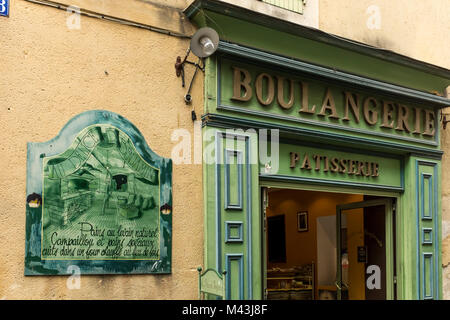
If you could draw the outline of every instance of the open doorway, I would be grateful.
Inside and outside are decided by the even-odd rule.
[[[365,300],[395,299],[394,275],[395,271],[395,233],[393,205],[394,199],[352,194],[269,188],[265,211],[266,270],[265,279],[267,299],[282,300],[332,300],[336,299]]]

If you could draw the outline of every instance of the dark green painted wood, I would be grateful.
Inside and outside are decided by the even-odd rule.
[[[288,175],[270,175],[260,172],[259,181],[254,176],[252,182],[266,186],[289,187],[301,189],[380,195],[397,198],[395,216],[397,295],[397,299],[418,299],[421,283],[419,264],[423,266],[419,249],[419,239],[417,217],[417,174],[416,159],[434,163],[438,169],[437,189],[433,192],[438,195],[436,219],[437,224],[432,227],[424,225],[426,231],[431,229],[438,245],[440,245],[440,162],[443,153],[440,149],[439,128],[437,124],[436,140],[423,143],[378,136],[369,136],[356,132],[334,131],[330,128],[309,126],[305,123],[293,123],[282,117],[271,117],[267,114],[245,113],[235,110],[238,106],[221,102],[220,64],[217,60],[221,57],[231,58],[247,66],[254,65],[282,72],[300,75],[344,87],[348,86],[365,94],[398,98],[416,105],[438,108],[449,104],[448,99],[430,94],[436,90],[442,95],[450,82],[450,71],[445,69],[390,52],[338,37],[314,29],[303,27],[217,1],[197,0],[185,11],[189,18],[200,26],[209,26],[217,30],[221,39],[219,53],[206,60],[205,87],[205,113],[202,117],[204,130],[211,128],[218,130],[230,128],[279,129],[281,141],[294,147],[302,145],[346,152],[357,151],[375,156],[385,157],[399,161],[404,169],[403,188],[396,185],[378,185],[376,190],[369,185],[343,181],[331,181],[322,177],[318,179]],[[210,166],[205,166],[205,213],[209,216],[213,199],[210,189],[213,172]],[[214,241],[210,237],[206,242],[205,259],[214,266]],[[442,273],[440,269],[435,274],[438,284],[436,297],[442,298]],[[435,247],[437,260],[434,267],[440,265],[440,247]],[[212,235],[210,229],[214,227],[207,218],[206,233]],[[425,269],[425,276],[431,276],[431,269]]]
[[[324,80],[313,79],[295,69],[280,69],[271,64],[261,64],[256,65],[254,61],[250,60],[223,58],[218,58],[217,73],[218,88],[217,93],[217,109],[212,105],[208,106],[208,111],[226,114],[240,114],[244,117],[255,119],[265,119],[279,123],[316,130],[320,129],[330,132],[348,134],[375,139],[397,141],[401,143],[413,144],[434,147],[438,146],[438,128],[434,136],[430,136],[388,128],[382,128],[383,119],[382,106],[383,101],[392,101],[398,109],[398,104],[405,104],[405,98],[399,94],[395,97],[387,96],[383,91],[373,92],[361,89],[356,90],[350,89],[341,83],[329,82]],[[275,78],[280,77],[292,80],[294,103],[289,109],[283,109],[277,104],[277,94],[269,105],[263,105],[257,100],[255,91],[257,74],[267,73],[272,76],[276,94],[278,85]],[[233,67],[239,67],[249,72],[248,76],[251,80],[250,85],[252,96],[247,102],[233,100]],[[407,104],[409,115],[407,124],[411,130],[415,127],[415,116],[414,107],[421,109],[421,119],[425,118],[423,109],[434,113],[434,127],[439,128],[437,112],[428,106],[423,107],[418,98]],[[345,115],[345,97],[344,92],[350,92],[358,95],[359,106],[359,121],[355,120],[353,114],[349,111],[349,121],[343,119]],[[375,125],[370,125],[364,120],[363,111],[363,100],[374,97],[377,102],[377,121]],[[318,115],[326,92],[332,94],[336,112],[338,119]],[[308,102],[309,108],[315,107],[315,112],[311,114],[300,112],[302,105],[301,82],[307,83],[308,89]],[[397,120],[398,115],[394,110],[393,115],[393,122]],[[421,131],[426,131],[422,120]]]
[[[261,245],[258,185],[258,166],[250,161],[257,158],[257,145],[256,135],[239,132],[232,133],[212,128],[204,128],[204,149],[211,158],[210,160],[205,160],[204,171],[205,223],[205,264],[209,268],[215,268],[218,272],[227,271],[226,295],[227,299],[261,299],[261,281],[259,272],[261,268],[261,259],[260,255]],[[215,150],[211,155],[210,150]]]
[[[297,139],[309,142],[315,141],[327,145],[327,144],[362,150],[366,149],[372,151],[396,155],[409,154],[413,154],[435,159],[441,159],[443,152],[438,149],[429,149],[421,147],[412,146],[396,143],[390,143],[382,141],[356,137],[354,136],[339,134],[334,134],[322,131],[305,129],[301,127],[293,127],[270,122],[266,122],[261,120],[253,120],[226,115],[216,114],[204,114],[202,118],[204,125],[213,126],[223,128],[243,128],[266,129],[278,129],[285,138],[292,139]]]
[[[406,87],[392,84],[388,82],[377,81],[367,77],[363,77],[331,68],[299,61],[288,57],[273,54],[260,50],[228,42],[220,41],[218,51],[225,56],[238,57],[244,60],[247,64],[251,62],[257,63],[260,68],[262,65],[271,66],[276,66],[278,73],[285,69],[292,73],[292,71],[299,72],[312,79],[321,79],[330,83],[345,84],[347,88],[363,89],[367,92],[372,92],[395,98],[407,99],[405,101],[411,101],[417,104],[422,103],[425,107],[434,106],[444,108],[450,104],[450,99],[418,90],[411,89]]]
[[[440,232],[439,221],[440,223],[440,209],[439,174],[438,176],[439,164],[436,162],[427,161],[416,159],[416,214],[417,224],[416,228],[417,248],[417,288],[418,286],[417,298],[424,300],[435,300],[441,298],[441,285]]]
[[[335,150],[330,150],[325,147],[323,148],[301,145],[294,145],[283,143],[279,143],[279,155],[277,171],[273,168],[267,173],[263,164],[260,162],[260,175],[261,179],[283,179],[294,181],[302,181],[319,184],[328,185],[337,185],[358,186],[367,188],[382,189],[394,191],[402,191],[404,186],[402,159],[398,159],[382,156],[369,155],[362,153],[352,153]],[[347,162],[347,173],[331,172],[331,160],[332,158],[375,163],[379,166],[379,176],[375,177],[371,175],[367,176],[348,174],[348,160]],[[317,155],[328,158],[328,167],[325,172],[325,160],[321,159],[317,170],[317,166],[313,156]],[[294,168],[290,167],[291,163],[290,154],[292,152],[298,153],[299,159]],[[301,168],[303,161],[307,156],[310,162],[311,169]],[[365,169],[364,172],[369,172]]]

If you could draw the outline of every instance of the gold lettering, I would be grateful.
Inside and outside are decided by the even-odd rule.
[[[371,163],[367,162],[366,161],[367,173],[364,175],[367,177],[371,175]]]
[[[343,119],[341,120],[349,121],[349,106],[351,106],[351,109],[354,116],[356,124],[357,123],[359,123],[360,117],[360,104],[359,95],[350,93],[351,92],[344,92],[345,96],[345,115]],[[354,96],[356,96],[356,103],[354,97]]]
[[[251,80],[251,76],[249,72],[247,70],[236,67],[232,67],[234,71],[233,86],[233,95],[231,99],[241,101],[248,101],[251,99],[252,95],[252,89],[250,85]],[[243,88],[244,92],[244,95],[241,95],[242,91]],[[243,80],[242,76],[244,76]]]
[[[324,99],[320,113],[317,115],[324,116],[326,115],[326,111],[330,109],[331,113],[328,118],[332,118],[339,119],[339,116],[338,116],[336,111],[334,99],[330,89],[328,88]]]
[[[338,161],[339,162],[338,158],[332,158],[331,161],[332,168],[331,169],[332,172],[338,172],[339,170],[339,165]]]
[[[345,122],[352,122],[356,130],[365,130],[369,126],[373,129],[376,124],[383,128],[396,130],[399,135],[403,132],[413,135],[420,135],[424,137],[434,137],[438,128],[438,122],[436,110],[430,110],[398,103],[394,101],[384,100],[378,100],[372,96],[365,96],[360,93],[355,93],[345,89],[339,93],[345,95],[336,101],[334,97],[337,87],[324,87],[322,105],[309,104],[309,83],[301,80],[292,79],[287,75],[272,75],[266,72],[262,72],[255,78],[256,74],[251,74],[247,69],[231,66],[233,77],[232,100],[246,102],[256,100],[263,106],[278,104],[283,110],[290,110],[296,103],[296,98],[300,93],[301,97],[299,113],[316,114],[322,118],[341,119]],[[349,174],[365,175],[361,172],[374,173],[368,162],[361,164],[357,161],[346,159],[346,166],[345,170],[349,169]],[[314,161],[322,166],[321,161],[325,160],[323,166],[316,170],[327,168],[327,172],[333,165],[328,158],[319,155],[319,159],[306,159],[310,162]],[[300,163],[301,155],[292,155],[291,164],[295,167]],[[361,121],[361,111],[367,126],[362,127],[358,125]],[[88,135],[86,150],[92,143],[95,147],[95,141],[90,141]],[[342,171],[341,159],[339,159],[338,171]],[[301,92],[298,93],[297,81],[301,86]],[[315,120],[310,115],[306,121]],[[119,143],[121,154],[123,148]],[[387,133],[386,129],[381,133]],[[355,166],[355,171],[351,170]]]
[[[381,126],[381,127],[386,128],[393,128],[394,122],[394,121],[392,118],[392,111],[394,110],[395,106],[392,102],[385,102],[384,100],[383,105],[383,123]]]
[[[324,170],[322,171],[327,172],[329,171],[329,160],[327,156],[325,156],[323,157],[324,161]]]
[[[299,156],[298,153],[294,152],[290,152],[290,168],[295,168],[296,164],[299,160]]]
[[[321,156],[319,155],[313,155],[313,157],[315,161],[315,170],[318,171],[319,171],[321,166],[320,165]]]
[[[339,172],[341,173],[345,173],[347,170],[347,160],[343,159],[341,159],[340,162],[340,167]]]
[[[255,85],[256,91],[256,95],[259,102],[264,105],[268,105],[272,103],[274,98],[275,93],[274,90],[274,84],[273,79],[269,74],[265,73],[261,73],[256,79]],[[265,99],[263,97],[263,79],[266,78],[267,80],[267,95]]]
[[[304,82],[301,82],[302,90],[302,106],[299,112],[314,114],[315,112],[316,107],[314,104],[311,110],[309,110],[309,87],[308,83]]]
[[[425,130],[423,133],[424,136],[434,136],[435,132],[435,114],[433,110],[425,110]]]
[[[374,125],[377,123],[378,119],[378,113],[375,109],[378,108],[378,104],[375,98],[371,97],[369,97],[365,99],[363,108],[365,121],[370,125]],[[371,103],[374,107],[374,109],[370,109]]]
[[[348,169],[348,173],[349,175],[353,175],[354,173],[354,161],[350,159],[351,160],[348,160],[349,167]]]
[[[402,131],[404,130],[409,133],[411,131],[409,125],[409,119],[408,121],[409,115],[409,109],[407,106],[399,104],[398,107],[397,125],[398,126],[394,129]]]
[[[420,134],[421,132],[421,113],[422,109],[420,108],[415,107],[415,131],[414,129],[413,134]]]
[[[372,163],[372,169],[373,167],[372,173],[372,177],[378,177],[379,175],[379,167],[378,163]]]
[[[282,108],[286,109],[290,109],[293,105],[294,101],[294,81],[290,79],[289,80],[290,86],[290,90],[289,101],[286,103],[284,99],[284,86],[285,78],[283,77],[277,77],[278,82],[277,83],[278,90],[276,91],[278,92],[277,97],[278,102]]]
[[[301,169],[305,169],[310,170],[312,169],[311,165],[310,160],[307,154],[306,153],[302,164]]]
[[[364,162],[360,161],[358,161],[358,164],[356,174],[357,176],[364,175],[364,169],[365,167]]]
[[[369,177],[379,177],[379,164],[374,162],[354,160],[355,159],[340,159],[336,157],[331,158],[331,160],[326,156],[315,154],[310,157],[306,152],[305,154],[300,169],[320,171],[326,172],[330,171],[335,173],[337,172],[344,174]],[[300,160],[299,152],[290,152],[290,168],[295,168]],[[312,165],[312,161],[314,161],[314,165]],[[323,161],[323,169],[322,166],[322,159]]]

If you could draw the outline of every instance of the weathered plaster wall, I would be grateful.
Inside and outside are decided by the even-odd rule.
[[[154,27],[165,29],[172,32],[177,33],[192,35],[195,31],[194,27],[183,14],[181,10],[188,6],[188,0],[172,0],[168,1],[158,0],[134,0],[130,1],[112,0],[57,0],[56,3],[62,4],[68,6],[78,7],[85,10],[110,16]]]
[[[401,54],[449,69],[450,65],[450,52],[449,48],[450,36],[450,6],[448,0],[421,1],[417,0],[399,0],[395,1],[383,0],[344,0],[340,1],[328,0],[320,0],[319,15],[319,24],[321,30],[375,46],[394,51]],[[450,146],[450,128],[441,131],[442,149],[445,153],[442,162],[442,211],[443,219],[442,223],[443,253],[443,290],[445,299],[450,299]],[[443,92],[444,88],[437,88],[438,91]]]
[[[81,276],[81,289],[68,290],[66,283],[68,276],[24,277],[25,215],[26,143],[46,141],[54,137],[70,118],[86,110],[105,109],[121,114],[137,126],[155,152],[165,157],[171,157],[171,151],[176,142],[171,141],[172,131],[181,128],[187,129],[193,136],[193,126],[190,113],[183,100],[186,89],[181,87],[181,80],[175,76],[174,63],[177,55],[183,56],[188,46],[188,40],[92,18],[81,16],[81,30],[69,30],[66,25],[68,12],[19,0],[11,2],[10,18],[0,18],[1,45],[0,50],[0,125],[3,136],[0,163],[4,173],[0,183],[0,226],[0,299],[195,299],[197,295],[197,267],[203,262],[203,204],[202,200],[201,165],[173,165],[173,255],[171,275],[153,275]],[[200,116],[203,103],[202,72],[193,85],[194,108]],[[191,79],[193,68],[186,67],[186,80]],[[161,20],[159,27],[167,27],[173,22]]]
[[[407,56],[443,67],[450,68],[450,53],[448,49],[448,43],[450,36],[450,25],[448,21],[450,14],[450,8],[448,0],[421,1],[417,0],[399,0],[395,1],[383,0],[344,0],[340,1],[328,0],[320,0],[319,11],[319,26],[321,30],[374,46],[390,50]]]

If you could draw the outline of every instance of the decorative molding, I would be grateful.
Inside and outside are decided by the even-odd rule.
[[[439,299],[440,294],[439,273],[439,254],[440,250],[439,237],[439,210],[438,206],[439,202],[438,196],[438,179],[432,179],[433,176],[438,177],[437,168],[438,170],[438,163],[424,160],[416,160],[415,168],[416,184],[416,223],[417,265],[417,299]],[[430,217],[423,217],[424,209],[424,179],[430,179],[429,202],[430,200]],[[426,288],[426,271],[425,267],[426,259],[430,260],[430,278],[431,293],[427,295]],[[433,168],[433,174],[421,172],[420,166],[427,166]],[[427,232],[434,236],[431,243],[425,242],[425,233]],[[424,228],[422,223],[432,223],[433,227]]]
[[[215,173],[215,201],[216,223],[216,244],[215,242],[216,250],[216,269],[220,274],[222,271],[222,250],[221,223],[221,177],[220,167],[221,149],[221,138],[222,132],[217,131],[215,135],[215,154],[216,158]]]
[[[229,209],[236,210],[244,210],[245,207],[245,215],[247,230],[245,240],[246,238],[246,250],[248,254],[246,255],[247,263],[247,267],[248,299],[252,299],[253,295],[252,280],[252,234],[252,184],[250,150],[250,136],[245,134],[239,134],[220,131],[217,131],[215,136],[216,160],[215,171],[216,181],[215,185],[216,209],[216,269],[221,271],[222,257],[222,236],[221,232],[222,224],[221,213],[222,209],[221,202],[221,172],[223,152],[223,146],[222,139],[238,138],[245,140],[245,162],[242,164],[242,157],[240,161],[241,165],[245,167],[246,173],[246,201],[245,206],[241,199],[240,202],[242,204],[240,208],[232,205],[230,209],[226,199],[225,201],[225,210]],[[225,154],[233,153],[242,154],[242,151],[225,149]],[[225,242],[227,242],[227,234],[225,234]],[[227,232],[227,228],[225,228],[225,232]],[[242,194],[243,187],[240,193]]]
[[[369,155],[377,157],[389,158],[398,160],[403,161],[405,158],[401,155],[375,151],[371,150],[364,150],[355,148],[351,148],[343,146],[337,146],[328,144],[324,144],[307,141],[301,141],[293,139],[281,137],[279,139],[279,143],[294,145],[318,148],[325,150],[331,150],[356,154],[365,155]]]
[[[433,214],[433,197],[432,199],[433,193],[433,174],[421,173],[421,188],[422,192],[421,197],[421,208],[420,206],[421,214],[421,219],[424,220],[430,220],[430,222],[433,218],[432,216]],[[428,210],[428,214],[426,214],[425,205],[425,189],[424,189],[426,179],[428,182],[428,197],[429,195],[428,204],[429,202]]]
[[[392,142],[388,142],[358,137],[344,135],[308,129],[300,127],[296,127],[279,124],[270,123],[262,121],[247,119],[225,115],[212,113],[202,115],[203,126],[209,126],[221,128],[242,128],[265,129],[278,129],[281,134],[286,134],[299,139],[308,140],[314,139],[315,140],[320,139],[325,144],[332,144],[336,145],[340,143],[348,148],[356,148],[362,151],[364,146],[369,146],[371,150],[381,148],[382,152],[396,154],[413,154],[416,156],[421,156],[432,159],[440,160],[443,154],[443,150],[420,147]]]
[[[431,228],[422,228],[422,245],[432,245],[433,243],[433,229]],[[428,238],[427,240],[427,236],[428,234]]]
[[[288,121],[303,124],[313,125],[319,127],[336,129],[342,131],[346,131],[352,133],[370,135],[370,136],[400,140],[413,143],[418,143],[431,146],[438,146],[438,143],[436,141],[424,140],[415,138],[405,137],[393,134],[387,133],[383,133],[376,131],[370,131],[362,129],[357,128],[349,127],[343,125],[313,120],[306,119],[298,117],[282,115],[263,111],[251,110],[239,107],[218,104],[217,109],[219,110],[235,112],[249,115],[256,116],[278,120]]]
[[[310,178],[298,177],[289,176],[285,175],[280,175],[260,174],[259,176],[261,180],[270,181],[277,181],[305,183],[306,184],[328,186],[334,186],[354,188],[375,190],[380,191],[395,192],[400,193],[404,192],[404,186],[396,187],[394,186],[378,185],[363,183],[358,183],[342,181],[330,180]]]
[[[399,97],[418,103],[426,104],[427,105],[432,104],[442,108],[450,106],[450,99],[429,93],[413,89],[376,80],[317,65],[270,53],[260,50],[243,46],[238,44],[220,41],[219,44],[218,52],[242,58],[248,60],[271,65],[308,74],[315,78],[324,79],[328,81],[335,82],[344,83],[350,87],[373,90],[385,95]]]
[[[423,299],[426,300],[430,300],[434,299],[434,282],[433,257],[433,253],[429,252],[424,252],[423,255],[423,262],[422,266],[423,278],[422,287],[423,285]],[[426,264],[428,259],[429,263],[429,270],[430,278],[426,280]],[[427,293],[427,280],[429,281],[430,289],[430,291],[428,295]]]
[[[232,261],[237,261],[239,265],[239,300],[243,300],[244,298],[244,271],[243,258],[243,254],[226,254],[226,268],[227,274],[226,281],[227,279],[226,290],[226,299],[229,300],[231,299],[231,280],[233,276],[231,272],[231,265]]]
[[[224,175],[225,179],[224,184],[225,182],[225,210],[243,210],[242,191],[242,185],[243,181],[242,174],[242,164],[243,166],[242,157],[242,152],[237,150],[233,150],[225,149],[225,171]],[[230,161],[229,163],[230,156],[236,157],[237,163],[237,168],[238,186],[237,193],[238,199],[236,204],[232,204],[230,201],[231,194],[230,187],[231,174],[230,169]]]
[[[243,241],[243,222],[239,221],[226,221],[225,224],[225,242],[228,243],[242,243]],[[231,234],[231,229],[235,229],[233,228],[237,228],[238,233],[238,237],[233,237]]]

